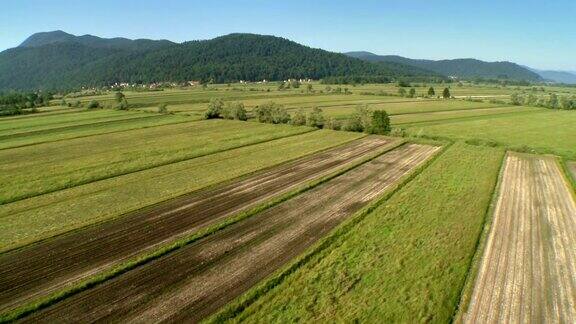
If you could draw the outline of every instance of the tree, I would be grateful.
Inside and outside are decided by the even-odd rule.
[[[313,91],[313,87],[312,84],[308,83],[307,86],[307,90],[308,92],[312,92]]]
[[[516,105],[518,106],[522,104],[523,98],[517,93],[512,93],[510,97],[511,103],[512,105]]]
[[[303,111],[302,109],[299,109],[292,118],[291,120],[291,124],[297,126],[302,126],[306,124],[306,116]]]
[[[278,86],[278,90],[280,91],[284,90],[285,87],[284,82],[280,82],[280,84]]]
[[[308,114],[306,122],[307,125],[313,127],[319,128],[323,128],[324,124],[324,119],[322,110],[318,107],[314,107],[312,111]]]
[[[427,94],[429,95],[427,96],[435,96],[435,91],[433,87],[430,87],[428,90]]]
[[[341,124],[339,121],[332,117],[327,117],[324,124],[324,128],[329,129],[336,130],[340,130],[341,128]]]
[[[223,119],[239,120],[246,121],[247,119],[247,112],[242,102],[228,102],[223,106],[221,115]]]
[[[298,80],[294,80],[291,82],[291,86],[294,88],[299,88],[300,86],[300,82]]]
[[[415,88],[411,88],[409,91],[409,96],[410,98],[414,98],[416,96],[416,92]]]
[[[158,113],[165,114],[169,113],[168,112],[167,105],[166,103],[163,103],[158,106]]]
[[[406,96],[406,90],[403,88],[399,88],[398,91],[399,96],[403,96],[402,97]]]
[[[224,105],[224,101],[222,99],[216,98],[212,98],[208,104],[208,108],[204,115],[204,118],[207,119],[221,118],[222,110]]]
[[[120,104],[125,98],[125,95],[121,92],[119,91],[115,93],[115,99],[116,103]]]
[[[549,108],[555,109],[558,108],[558,98],[556,94],[555,93],[551,93],[549,97],[549,99],[548,104]]]
[[[99,102],[95,100],[91,100],[88,104],[87,108],[89,109],[93,109],[98,108],[100,107],[100,103]]]
[[[385,135],[390,133],[391,129],[390,123],[390,119],[386,111],[382,110],[375,110],[372,114],[371,126],[370,133]]]
[[[344,124],[344,129],[348,131],[361,132],[365,131],[369,132],[371,127],[372,121],[372,111],[365,105],[360,105],[356,107],[355,111],[347,121],[345,125]]]
[[[287,111],[283,106],[279,105],[271,101],[258,106],[254,110],[255,115],[258,121],[264,123],[282,124],[290,122],[290,116]]]
[[[443,97],[444,99],[448,99],[452,97],[451,96],[449,88],[444,88],[443,93]]]

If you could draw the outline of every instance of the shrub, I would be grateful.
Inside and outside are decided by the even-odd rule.
[[[324,124],[324,128],[334,130],[340,130],[342,126],[341,125],[340,121],[339,121],[332,117],[327,117]]]
[[[275,103],[271,101],[272,102],[265,103],[255,108],[254,111],[256,117],[259,122],[277,124],[284,124],[290,122],[290,116],[287,111],[284,107]]]
[[[291,123],[293,125],[297,126],[301,126],[306,125],[306,116],[303,111],[302,109],[299,109],[292,118]]]
[[[312,111],[308,114],[306,122],[307,125],[313,127],[319,128],[323,128],[324,124],[324,118],[322,112],[322,110],[318,107],[314,107]]]
[[[247,112],[242,102],[235,102],[233,103],[226,103],[223,108],[222,111],[222,117],[225,119],[240,120],[245,121],[248,119],[247,114]]]
[[[371,125],[368,131],[371,133],[383,135],[388,134],[391,132],[390,119],[386,111],[382,110],[376,110],[372,112]]]
[[[223,100],[218,98],[215,98],[211,99],[208,105],[208,108],[204,115],[204,118],[207,119],[221,118],[222,109],[224,104]]]
[[[100,104],[99,102],[95,100],[92,100],[88,103],[87,108],[89,109],[93,109],[100,108]]]
[[[167,106],[167,104],[165,103],[163,103],[158,106],[158,113],[165,114],[169,113]]]

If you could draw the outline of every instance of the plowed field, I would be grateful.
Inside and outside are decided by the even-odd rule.
[[[512,153],[508,155],[505,163],[499,196],[495,207],[494,218],[465,320],[470,323],[576,323],[576,204],[555,158]]]

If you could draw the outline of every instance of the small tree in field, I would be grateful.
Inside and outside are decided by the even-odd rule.
[[[416,96],[416,92],[415,88],[411,88],[409,91],[409,96],[410,98],[414,98]]]
[[[313,91],[313,87],[312,84],[308,83],[307,86],[307,90],[308,92],[312,92]]]
[[[315,107],[314,107],[312,111],[308,114],[306,122],[307,125],[313,127],[319,128],[323,128],[324,124],[324,119],[321,108]]]
[[[100,108],[100,103],[98,101],[94,100],[93,100],[89,102],[87,108],[89,109],[93,109]]]
[[[390,122],[390,118],[386,111],[382,110],[375,110],[372,114],[371,128],[370,131],[371,133],[384,135],[385,134],[389,134],[391,130]]]
[[[339,121],[332,117],[329,117],[325,119],[324,127],[322,128],[336,130],[340,130],[341,128],[341,124]]]
[[[406,90],[403,88],[399,88],[398,91],[399,96],[403,96],[402,97],[406,96]]]
[[[163,103],[159,105],[158,109],[158,113],[165,114],[169,113],[168,112],[167,104],[165,103]]]
[[[306,124],[306,116],[303,111],[302,109],[299,109],[292,118],[291,123],[293,125],[298,126],[302,126]]]
[[[427,96],[433,96],[435,95],[435,91],[433,87],[430,87],[428,90],[427,94],[429,95]]]
[[[444,88],[443,93],[443,97],[444,99],[448,99],[452,97],[451,96],[449,88]]]
[[[204,115],[204,118],[207,119],[221,118],[222,111],[224,104],[223,99],[214,98],[212,99],[211,99],[208,105],[208,108]]]

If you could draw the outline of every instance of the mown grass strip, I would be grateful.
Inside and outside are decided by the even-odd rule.
[[[146,142],[139,142],[139,136],[145,136],[149,133],[127,133],[121,138],[102,137],[87,141],[81,140],[87,145],[78,145],[78,141],[69,142],[69,146],[61,146],[51,145],[6,151],[0,151],[0,165],[8,172],[25,168],[29,172],[21,174],[16,173],[0,175],[4,185],[0,190],[0,204],[6,204],[70,188],[188,160],[217,153],[262,143],[277,139],[300,135],[316,129],[305,127],[276,126],[257,124],[252,127],[245,123],[216,123],[205,121],[193,121],[189,123],[182,123],[182,128],[168,136],[162,133],[158,134],[159,138]],[[49,155],[55,151],[61,154]],[[228,129],[218,130],[229,125]],[[120,156],[116,151],[123,151]]]
[[[195,242],[225,228],[241,221],[279,204],[316,187],[357,167],[370,161],[379,156],[396,148],[407,143],[403,140],[399,140],[394,144],[388,146],[384,149],[380,150],[353,164],[342,168],[332,173],[321,178],[308,183],[291,191],[229,218],[217,224],[215,224],[188,236],[180,239],[174,242],[121,264],[108,271],[85,280],[73,286],[54,293],[47,297],[38,300],[0,315],[0,323],[11,322],[24,317],[32,313],[48,307],[66,298],[79,293],[120,275],[157,259]]]
[[[14,138],[9,141],[2,141],[0,144],[0,150],[4,150],[9,149],[41,144],[64,141],[70,139],[83,138],[105,134],[117,133],[166,125],[184,123],[197,120],[186,116],[164,115],[157,115],[152,118],[123,120],[119,122],[110,123],[98,125],[95,128],[94,125],[90,125],[75,129],[69,130],[61,130],[57,132],[49,132],[17,138]]]
[[[65,131],[72,130],[85,127],[92,127],[101,125],[106,124],[136,121],[143,119],[150,118],[156,118],[160,115],[144,114],[139,115],[130,115],[120,118],[120,116],[112,117],[108,117],[94,118],[94,120],[84,120],[79,123],[75,124],[45,128],[36,129],[27,131],[23,131],[10,133],[4,135],[0,135],[0,141],[9,140],[15,138],[25,137],[37,135],[46,134]]]
[[[504,164],[506,157],[505,153],[500,160],[500,168],[498,173],[498,177],[491,194],[492,198],[490,203],[487,208],[482,227],[483,228],[482,232],[477,241],[474,255],[472,259],[470,267],[463,285],[461,291],[459,299],[460,301],[453,315],[451,322],[458,323],[462,323],[472,296],[475,282],[480,266],[482,258],[493,221],[494,212],[499,196],[504,170]]]
[[[441,150],[417,168],[401,179],[397,184],[393,186],[383,194],[375,199],[368,205],[353,215],[347,220],[333,230],[326,236],[310,247],[307,252],[279,270],[263,282],[251,289],[246,293],[230,303],[205,321],[209,323],[220,323],[232,319],[238,315],[262,296],[283,282],[287,278],[329,248],[358,224],[368,215],[417,176],[439,157],[443,155],[446,150],[453,143],[445,143]]]

